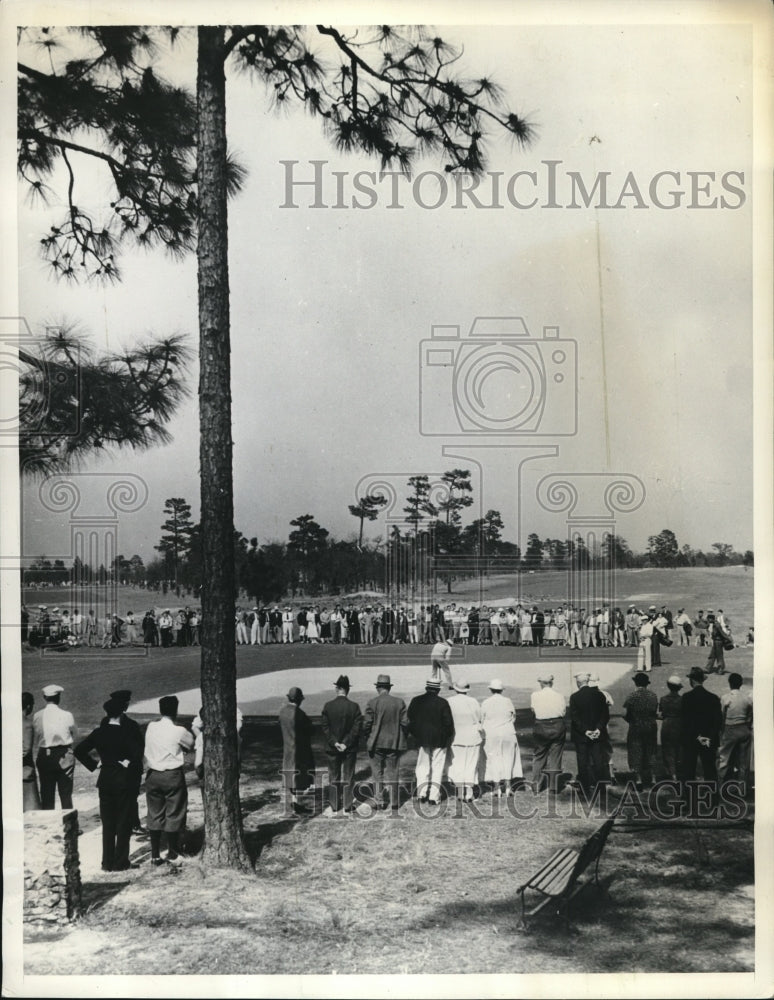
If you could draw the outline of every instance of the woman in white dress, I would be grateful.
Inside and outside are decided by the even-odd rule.
[[[319,608],[315,607],[307,612],[306,641],[312,643],[317,643],[320,638],[320,632],[319,623],[320,617]]]
[[[466,801],[472,801],[483,735],[481,707],[477,701],[468,694],[470,687],[469,683],[462,681],[454,684],[455,696],[449,699],[449,704],[452,714],[455,732],[451,748],[451,760],[448,773],[450,780],[454,783],[457,798]]]
[[[558,644],[559,636],[559,630],[553,609],[549,609],[546,613],[547,622],[546,633],[546,640],[548,644],[554,646]]]
[[[523,646],[533,644],[533,636],[531,623],[532,619],[531,613],[523,608],[520,614],[521,640],[520,644]]]
[[[503,682],[494,678],[489,685],[491,696],[485,699],[481,707],[485,741],[486,764],[485,781],[493,784],[493,793],[500,797],[513,794],[512,782],[514,778],[523,778],[523,773],[519,748],[515,728],[515,709],[511,699],[503,695]]]

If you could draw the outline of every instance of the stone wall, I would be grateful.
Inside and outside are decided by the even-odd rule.
[[[81,883],[78,844],[78,813],[76,809],[64,810],[37,810],[24,813],[24,921],[52,926],[76,919],[81,912]]]

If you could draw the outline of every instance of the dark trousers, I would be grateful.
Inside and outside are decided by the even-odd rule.
[[[552,720],[536,720],[533,732],[535,745],[533,756],[532,778],[535,792],[539,791],[542,783],[544,770],[555,772],[561,771],[562,757],[566,739],[566,725],[562,718]],[[556,776],[549,776],[549,782],[556,781]]]
[[[353,800],[353,790],[356,759],[356,751],[349,751],[342,753],[327,753],[329,785],[329,804],[336,813],[342,809],[348,810],[352,808]]]
[[[58,789],[62,809],[69,809],[73,807],[72,795],[75,760],[71,747],[54,747],[49,749],[41,748],[38,753],[37,760],[37,768],[40,786],[41,809],[55,809],[55,794]]]
[[[136,802],[132,785],[99,788],[100,815],[102,826],[102,869],[110,871],[122,870],[129,867],[129,850],[134,806]]]
[[[374,796],[378,804],[382,806],[385,786],[388,792],[391,808],[396,809],[400,806],[399,795],[399,769],[400,751],[377,748],[370,752],[371,768],[374,786]]]
[[[589,740],[585,738],[575,740],[578,770],[578,779],[584,792],[590,793],[598,782],[609,778],[609,773],[605,741],[604,736],[596,740]]]
[[[652,783],[657,744],[657,728],[654,724],[651,728],[640,728],[630,725],[627,737],[627,753],[629,769],[637,773],[638,779],[642,780],[644,784]]]
[[[679,719],[668,718],[663,721],[661,732],[661,743],[663,763],[669,777],[676,777],[680,772],[681,750],[681,725]]]
[[[681,777],[683,781],[696,780],[698,760],[701,760],[704,780],[709,781],[717,781],[716,759],[717,747],[703,747],[695,740],[689,743],[682,743],[682,758]]]
[[[710,653],[705,668],[707,672],[712,672],[716,665],[718,673],[723,673],[725,670],[723,640],[713,640]]]

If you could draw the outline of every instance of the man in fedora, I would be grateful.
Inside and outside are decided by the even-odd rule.
[[[606,699],[598,687],[589,686],[589,673],[581,672],[575,675],[577,689],[570,697],[571,736],[576,750],[579,783],[584,793],[590,795],[598,783],[609,778],[609,770],[605,748],[607,741],[607,726],[609,719],[609,709]]]
[[[324,705],[321,715],[322,730],[325,738],[329,780],[329,803],[322,815],[332,817],[351,811],[353,804],[353,785],[358,743],[362,725],[362,714],[359,706],[348,698],[350,684],[347,675],[340,675],[335,683],[336,697]]]
[[[72,809],[72,797],[75,762],[73,747],[77,732],[73,714],[60,708],[60,698],[64,689],[56,684],[49,684],[41,690],[46,703],[45,707],[33,716],[34,743],[38,748],[36,763],[40,786],[41,807],[45,810],[55,809],[55,794],[58,790],[62,809]]]
[[[535,795],[542,790],[544,771],[548,772],[548,786],[550,791],[556,791],[555,783],[562,766],[562,758],[566,737],[566,704],[564,696],[553,689],[554,675],[549,672],[544,672],[537,678],[541,689],[531,694],[531,708],[534,719],[533,737],[534,742],[532,778]]]
[[[715,782],[717,778],[716,758],[723,721],[723,716],[720,699],[713,693],[704,688],[705,674],[701,667],[693,667],[690,671],[688,677],[691,689],[681,697],[681,723],[682,757],[681,777],[683,781],[696,780],[697,760],[701,760],[704,780]]]
[[[283,741],[283,754],[282,771],[286,812],[298,811],[299,805],[297,797],[298,793],[307,790],[314,782],[315,767],[312,746],[312,723],[301,707],[304,697],[301,687],[292,686],[287,693],[287,701],[278,714]]]
[[[392,685],[390,675],[380,674],[375,684],[377,696],[369,701],[366,707],[363,730],[369,755],[374,783],[374,795],[379,808],[387,808],[383,800],[384,786],[388,789],[390,805],[394,814],[400,806],[399,787],[399,760],[407,745],[408,718],[405,702],[390,693]]]
[[[420,802],[428,801],[434,805],[438,803],[447,760],[448,750],[454,736],[454,725],[451,711],[448,701],[440,696],[441,681],[433,678],[426,681],[424,694],[416,696],[410,703],[407,712],[409,730],[418,745],[418,753],[415,772],[417,792]]]

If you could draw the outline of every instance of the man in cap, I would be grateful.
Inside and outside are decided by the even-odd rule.
[[[720,699],[713,693],[704,689],[705,673],[700,667],[693,667],[688,676],[691,689],[681,697],[681,722],[682,758],[681,777],[683,781],[696,780],[697,760],[701,760],[704,780],[713,782],[717,780],[716,755],[719,744],[723,717]]]
[[[542,790],[544,771],[548,772],[547,785],[550,791],[556,791],[555,783],[562,766],[562,756],[566,739],[566,704],[564,696],[553,688],[554,676],[549,672],[544,672],[537,678],[541,688],[531,694],[531,708],[534,719],[533,733],[534,743],[532,777],[535,795]]]
[[[668,694],[662,696],[659,701],[658,716],[662,721],[661,732],[661,745],[663,762],[668,776],[675,782],[680,771],[679,763],[682,743],[681,734],[681,718],[682,712],[680,691],[683,685],[678,675],[674,674],[667,679]]]
[[[578,770],[578,778],[581,788],[586,795],[590,795],[598,782],[605,780],[609,777],[609,769],[606,755],[605,744],[607,740],[607,724],[609,720],[609,710],[606,699],[598,687],[589,686],[589,673],[580,672],[575,675],[577,689],[570,698],[571,735],[576,750]]]
[[[632,677],[637,690],[627,696],[623,704],[625,721],[628,723],[627,746],[628,768],[635,773],[638,790],[652,784],[654,764],[656,755],[658,729],[657,724],[658,700],[655,694],[649,690],[650,680],[646,673],[638,672]]]
[[[185,728],[176,724],[178,704],[177,696],[164,696],[159,701],[160,719],[149,723],[146,731],[144,754],[148,770],[145,784],[147,808],[147,824],[151,842],[151,861],[154,866],[161,866],[166,861],[174,864],[179,861],[178,848],[179,833],[185,824],[187,805],[187,787],[184,774],[185,752],[194,749],[194,736]],[[162,832],[166,834],[168,847],[166,859],[161,858],[160,848]]]
[[[72,809],[73,776],[75,765],[73,745],[78,733],[72,713],[59,708],[60,697],[64,689],[56,684],[49,684],[41,690],[47,705],[33,716],[35,743],[38,749],[36,763],[40,785],[41,808],[46,810],[55,808],[55,793],[58,789],[62,809]]]
[[[637,666],[637,671],[651,672],[652,667],[653,638],[654,632],[653,621],[651,615],[649,614],[640,616],[639,637],[639,644]]]
[[[111,698],[104,704],[105,718],[75,749],[75,756],[91,772],[99,768],[97,784],[102,828],[102,870],[107,871],[122,871],[130,868],[129,848],[137,797],[136,772],[142,768],[143,738],[138,725],[124,714],[124,702]],[[99,763],[91,755],[97,752]]]
[[[362,725],[362,714],[359,706],[348,698],[350,684],[347,675],[340,675],[335,683],[336,697],[323,706],[321,717],[322,728],[326,744],[326,752],[328,760],[329,792],[329,803],[323,814],[327,817],[337,816],[352,810],[354,777],[358,743]]]
[[[432,804],[438,804],[447,758],[448,750],[454,735],[454,725],[448,701],[440,696],[441,681],[433,678],[426,681],[424,694],[416,696],[410,703],[407,711],[409,731],[418,745],[418,752],[415,772],[417,792],[420,802],[428,801]]]
[[[287,693],[287,701],[279,711],[279,722],[283,740],[283,758],[282,767],[283,785],[285,792],[285,811],[298,811],[299,805],[297,795],[311,786],[314,782],[315,767],[312,746],[312,723],[301,707],[304,697],[301,687],[292,686]]]
[[[135,720],[129,719],[126,714],[131,700],[131,690],[122,689],[113,692],[109,695],[110,701],[118,704],[121,708],[121,724],[132,730],[142,745],[143,739],[141,728]],[[147,833],[140,823],[138,799],[140,787],[142,780],[142,754],[139,761],[133,768],[130,773],[134,781],[135,787],[134,803],[132,813],[132,832],[140,836]]]
[[[283,611],[282,620],[282,638],[284,644],[292,644],[294,640],[293,623],[294,616],[290,606],[286,606]]]
[[[371,763],[375,798],[379,808],[387,808],[383,800],[384,786],[388,789],[390,805],[394,813],[400,807],[399,786],[399,760],[407,745],[406,736],[408,729],[407,709],[404,700],[390,694],[392,683],[389,675],[379,674],[375,686],[378,695],[368,702],[365,710],[363,731]]]
[[[445,676],[450,690],[453,686],[453,682],[449,665],[449,661],[453,647],[453,638],[448,639],[442,638],[435,642],[431,650],[431,660],[432,678],[440,680],[442,672]]]

